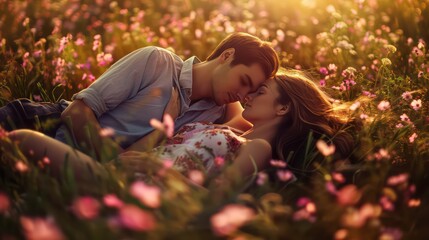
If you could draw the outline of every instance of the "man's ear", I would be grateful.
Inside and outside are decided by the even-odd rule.
[[[229,48],[225,50],[221,53],[220,58],[221,63],[226,62],[224,61],[232,60],[234,56],[235,50],[234,48]]]
[[[279,109],[277,110],[277,114],[278,116],[282,116],[286,115],[289,111],[290,109],[289,105],[280,105]]]

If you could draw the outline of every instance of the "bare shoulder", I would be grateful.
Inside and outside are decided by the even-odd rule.
[[[247,142],[242,146],[243,150],[246,150],[252,152],[257,152],[262,155],[269,154],[271,154],[272,150],[272,148],[269,142],[263,139],[254,139],[252,140]]]

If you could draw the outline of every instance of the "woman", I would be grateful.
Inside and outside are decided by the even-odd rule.
[[[220,170],[222,164],[218,164],[219,159],[224,160],[230,163],[221,176],[227,179],[233,177],[245,178],[268,167],[270,159],[274,158],[288,161],[290,166],[299,176],[309,164],[305,161],[308,138],[315,139],[324,138],[334,144],[337,150],[336,155],[342,158],[348,157],[353,143],[351,136],[342,129],[348,121],[336,112],[327,95],[323,92],[308,78],[302,72],[288,70],[265,82],[256,92],[248,97],[242,114],[245,119],[254,125],[250,130],[241,134],[236,134],[234,130],[224,125],[218,125],[203,123],[194,123],[188,124],[181,128],[173,138],[167,140],[166,144],[153,150],[159,154],[160,159],[173,161],[173,169],[187,176],[190,170],[197,169],[204,171],[208,174],[217,174]],[[10,133],[10,138],[18,143],[24,154],[30,159],[39,160],[47,156],[50,160],[50,172],[55,176],[61,175],[63,166],[68,163],[75,172],[75,176],[80,179],[86,179],[85,171],[104,175],[103,169],[100,164],[88,156],[60,142],[39,133],[27,130],[17,130]],[[129,166],[134,164],[137,170],[144,166],[143,161],[138,162],[139,152],[129,151],[119,155],[119,161]]]

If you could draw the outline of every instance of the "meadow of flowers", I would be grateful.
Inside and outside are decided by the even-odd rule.
[[[222,38],[235,31],[248,32],[272,43],[279,54],[283,67],[301,69],[310,73],[325,91],[338,101],[350,103],[349,115],[362,122],[362,127],[355,130],[357,142],[350,164],[331,163],[332,149],[319,143],[318,149],[326,158],[308,182],[293,181],[293,177],[285,164],[272,159],[272,167],[278,169],[272,182],[265,173],[258,174],[245,190],[232,184],[221,192],[203,192],[181,181],[177,176],[168,174],[168,164],[152,170],[152,179],[145,182],[128,178],[119,165],[105,164],[110,178],[83,186],[76,183],[69,172],[65,171],[63,179],[57,180],[43,173],[51,159],[41,159],[37,165],[30,164],[8,138],[8,133],[0,129],[1,156],[0,197],[0,238],[5,239],[200,239],[204,238],[259,239],[427,239],[429,235],[429,191],[428,187],[429,133],[429,0],[355,0],[339,1],[317,0],[286,1],[268,0],[263,1],[177,0],[123,0],[119,1],[87,0],[56,1],[50,0],[15,1],[0,0],[0,107],[15,98],[30,98],[36,101],[57,101],[62,98],[69,99],[75,93],[89,85],[114,62],[132,50],[151,45],[165,47],[185,58],[195,55],[203,60]],[[207,181],[202,172],[195,171],[188,177],[197,184]],[[147,162],[156,161],[156,157],[143,154],[142,159]]]

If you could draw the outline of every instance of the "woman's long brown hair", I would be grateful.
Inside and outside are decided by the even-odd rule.
[[[322,138],[336,146],[336,156],[343,158],[348,157],[353,147],[353,139],[351,135],[344,130],[350,119],[341,112],[334,108],[330,97],[317,86],[304,72],[295,70],[283,70],[274,77],[277,84],[280,95],[278,102],[281,104],[288,105],[289,110],[283,121],[279,127],[279,130],[274,142],[273,149],[274,157],[287,161],[292,169],[305,171],[304,165],[309,166],[309,164],[302,161],[304,161],[302,152],[308,150],[308,143],[312,144],[313,150],[315,141]]]

